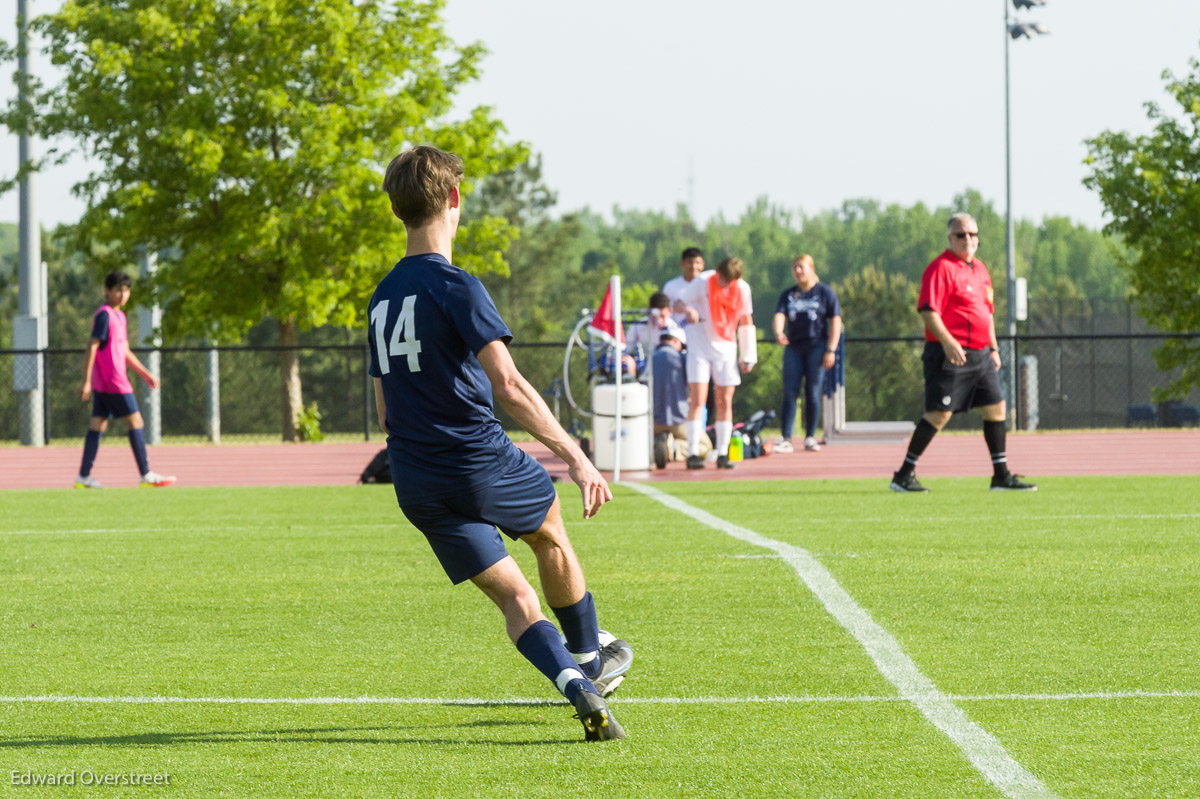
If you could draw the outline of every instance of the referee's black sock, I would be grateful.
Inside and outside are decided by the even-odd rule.
[[[907,454],[898,474],[902,477],[912,474],[915,470],[918,459],[939,430],[922,417],[918,423],[911,438]]]
[[[983,425],[984,436],[991,456],[995,478],[1003,478],[1009,474],[1006,453],[1006,421],[990,421],[984,420]]]

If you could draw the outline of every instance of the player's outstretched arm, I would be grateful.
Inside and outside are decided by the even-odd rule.
[[[524,429],[549,448],[568,465],[571,479],[581,488],[585,519],[596,514],[604,503],[612,499],[611,491],[603,477],[554,417],[540,395],[520,373],[512,359],[507,347],[502,341],[496,340],[487,345],[477,353],[477,358],[487,374],[499,403]]]
[[[131,368],[146,382],[150,389],[155,389],[159,388],[159,382],[155,376],[145,367],[132,350],[126,352],[126,363]]]
[[[85,358],[85,362],[82,382],[80,388],[81,401],[85,402],[90,398],[92,389],[91,379],[92,373],[100,343],[99,339],[90,338]]]

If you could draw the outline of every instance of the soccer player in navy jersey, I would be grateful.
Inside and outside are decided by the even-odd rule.
[[[519,373],[506,346],[512,336],[480,281],[452,264],[452,245],[460,217],[463,163],[458,157],[429,146],[417,146],[394,158],[387,168],[383,184],[394,214],[407,226],[406,254],[380,283],[369,304],[370,367],[381,425],[386,433],[392,478],[401,511],[425,536],[452,583],[473,582],[503,613],[508,635],[521,653],[574,705],[589,742],[626,737],[605,700],[623,679],[634,657],[628,644],[615,638],[602,647],[595,606],[563,524],[559,501],[545,468],[511,443],[493,413],[492,392],[512,418],[568,464],[570,477],[581,488],[584,519],[592,516],[613,496],[605,480],[552,415],[539,394]],[[532,547],[543,591],[564,635],[542,615],[538,596],[506,549],[497,530]]]

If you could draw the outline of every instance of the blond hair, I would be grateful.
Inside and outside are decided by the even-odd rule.
[[[410,228],[423,227],[444,211],[449,201],[451,190],[458,186],[465,174],[462,158],[431,146],[419,145],[397,156],[388,164],[382,187],[389,196],[394,213]]]
[[[716,271],[728,284],[732,283],[742,277],[743,271],[743,262],[738,257],[728,257],[720,262],[716,267]]]

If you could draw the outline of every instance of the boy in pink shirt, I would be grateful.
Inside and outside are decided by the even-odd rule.
[[[98,309],[94,317],[80,393],[82,402],[92,398],[93,406],[80,471],[75,483],[75,488],[101,488],[100,483],[90,476],[101,438],[111,417],[119,417],[126,423],[130,442],[139,470],[142,486],[161,487],[173,484],[176,478],[157,474],[149,469],[145,440],[142,432],[144,425],[126,370],[127,364],[153,389],[159,388],[159,382],[128,348],[126,317],[121,309],[130,297],[131,280],[123,271],[114,271],[105,278],[105,304]]]

